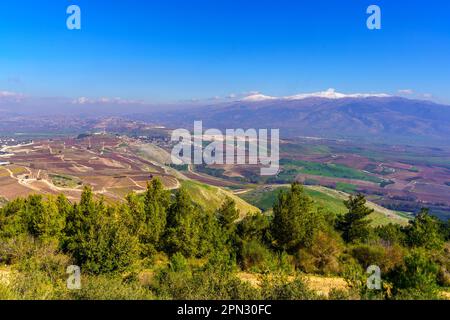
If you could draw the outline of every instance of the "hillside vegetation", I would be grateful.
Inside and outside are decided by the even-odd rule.
[[[325,187],[315,186],[305,186],[305,193],[309,195],[314,201],[317,207],[320,207],[330,214],[337,215],[344,214],[347,209],[345,206],[343,201],[347,199],[350,195],[343,192],[330,189]],[[288,190],[289,186],[285,186],[269,186],[257,188],[241,194],[240,197],[263,211],[271,210],[280,192]],[[369,215],[368,219],[370,219],[373,226],[385,225],[391,223],[405,225],[408,223],[408,219],[391,210],[386,209],[374,203],[367,201],[367,206],[375,210]]]
[[[228,191],[221,188],[216,187],[204,184],[190,180],[186,180],[181,183],[193,201],[201,206],[204,210],[211,211],[215,211],[219,209],[227,198],[231,198],[235,202],[237,210],[240,212],[240,216],[241,218],[249,214],[260,212],[260,209],[248,203],[244,200]]]
[[[362,195],[351,196],[343,202],[345,209],[341,214],[331,214],[320,208],[300,184],[296,183],[277,195],[270,214],[253,213],[242,216],[234,197],[224,196],[222,203],[215,209],[223,194],[218,188],[209,189],[196,183],[188,182],[174,193],[164,189],[162,182],[156,177],[148,185],[143,195],[129,194],[123,202],[111,203],[95,196],[91,188],[85,187],[80,201],[72,204],[63,194],[57,197],[34,195],[7,202],[0,212],[0,299],[188,299],[242,299],[295,300],[328,299],[440,299],[442,290],[450,286],[450,225],[437,220],[424,210],[406,226],[391,224],[376,227],[371,226],[369,217],[373,212]],[[73,291],[67,287],[67,268],[74,265],[81,267],[81,287]],[[366,285],[369,275],[365,270],[374,265],[381,269],[382,285],[375,290]]]

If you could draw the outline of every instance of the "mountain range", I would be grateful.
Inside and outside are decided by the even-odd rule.
[[[257,93],[251,94],[235,100],[214,100],[199,102],[182,102],[174,104],[149,104],[142,102],[119,100],[85,100],[80,104],[68,99],[38,100],[23,98],[11,100],[11,96],[0,98],[0,119],[2,123],[0,132],[60,131],[61,126],[65,129],[81,129],[86,130],[95,123],[102,122],[104,117],[116,116],[123,119],[143,121],[155,125],[163,125],[169,128],[192,128],[194,121],[203,120],[204,128],[233,129],[241,128],[245,129],[252,128],[280,129],[281,138],[307,137],[354,140],[358,142],[444,146],[449,146],[450,128],[450,106],[429,101],[412,99],[384,94],[367,93],[345,94],[330,89],[322,92],[305,93],[284,97],[275,97]]]
[[[368,142],[418,144],[449,145],[450,129],[450,106],[427,101],[410,99],[382,94],[356,94],[346,95],[330,90],[323,92],[279,98],[257,94],[246,97],[238,101],[205,105],[201,107],[184,108],[178,111],[156,112],[150,116],[142,114],[131,116],[141,120],[145,119],[172,127],[180,127],[191,128],[195,120],[202,120],[205,128],[216,128],[220,129],[235,128],[258,128],[279,129],[282,137],[292,138],[302,136],[332,139],[341,139],[364,140]]]

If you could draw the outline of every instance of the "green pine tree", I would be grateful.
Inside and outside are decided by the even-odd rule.
[[[35,232],[35,235],[45,240],[50,240],[52,239],[58,241],[61,239],[62,235],[65,225],[65,220],[66,218],[63,212],[60,212],[58,206],[57,201],[53,197],[49,197],[47,201],[43,202],[41,200],[42,206],[42,211],[39,211],[39,214],[34,217],[34,224],[33,228]]]
[[[228,197],[227,197],[222,205],[218,210],[217,212],[217,216],[219,223],[221,227],[228,231],[234,228],[236,220],[239,218],[240,214],[239,210],[237,210],[236,206],[236,202],[232,199]]]
[[[366,218],[375,211],[367,207],[366,202],[364,195],[360,194],[354,196],[350,196],[349,200],[345,201],[344,203],[348,210],[348,212],[339,218],[337,222],[337,229],[342,232],[343,239],[347,242],[363,241],[367,240],[370,234],[370,219]]]
[[[123,206],[113,206],[107,207],[103,200],[95,200],[91,188],[87,187],[83,191],[79,204],[74,206],[72,213],[67,220],[65,250],[73,256],[77,265],[81,266],[85,271],[96,274],[120,271],[124,271],[129,266],[137,259],[138,247],[138,241],[137,237],[132,235],[126,224],[122,221],[123,213],[120,211]]]
[[[293,183],[289,192],[281,192],[273,209],[274,215],[271,229],[271,233],[277,248],[291,252],[298,250],[301,246],[310,246],[312,242],[315,232],[323,227],[324,219],[322,213],[315,208],[313,201],[309,196],[305,194],[303,187],[297,183]]]
[[[439,220],[431,216],[428,209],[422,209],[422,210],[410,224],[406,229],[407,239],[407,243],[412,247],[422,247],[428,249],[440,249],[444,242],[444,237],[441,231],[441,228]]]
[[[184,188],[180,188],[176,194],[174,202],[170,208],[167,221],[167,230],[165,240],[165,251],[171,254],[179,252],[186,257],[196,256],[198,252],[199,234],[201,226],[198,222],[199,220],[197,219],[200,215],[199,209],[195,206],[193,204],[187,192]]]
[[[158,248],[160,245],[161,238],[165,231],[167,220],[167,213],[170,203],[170,193],[164,189],[164,186],[159,178],[155,178],[149,183],[148,183],[144,198],[144,214],[143,229],[141,233],[141,242],[154,248]]]

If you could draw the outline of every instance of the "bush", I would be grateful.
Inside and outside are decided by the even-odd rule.
[[[386,225],[375,228],[375,233],[387,246],[396,244],[403,245],[406,241],[406,236],[404,232],[402,231],[402,227],[399,225],[393,224],[391,223]]]
[[[9,284],[3,287],[3,294],[13,296],[18,299],[37,300],[64,299],[66,292],[66,269],[71,263],[69,257],[58,252],[56,244],[48,243],[43,243],[39,241],[35,241],[31,238],[20,237],[10,241],[8,245],[10,257],[10,261],[15,263],[13,270],[10,274],[9,279]]]
[[[160,299],[189,300],[238,300],[259,299],[258,290],[250,286],[250,284],[240,281],[234,274],[228,273],[216,272],[210,268],[191,271],[176,272],[171,270],[170,268],[166,268],[157,275],[152,288],[159,300]]]
[[[396,294],[393,298],[395,300],[436,300],[440,299],[439,294],[434,290],[432,291],[414,288],[409,288],[407,289],[399,289]]]
[[[33,272],[38,271],[43,272],[49,277],[53,279],[60,278],[64,278],[66,267],[72,264],[70,257],[59,252],[58,247],[58,243],[54,242],[42,242],[26,236],[21,236],[7,240],[0,244],[0,261],[6,264],[14,265],[19,272]]]
[[[12,300],[18,300],[19,298],[9,285],[0,281],[0,299],[1,301]]]
[[[372,265],[375,265],[379,267],[383,273],[387,273],[403,263],[403,250],[399,245],[389,246],[385,247],[385,246],[378,244],[362,244],[354,246],[351,250],[352,255],[361,265],[365,269]]]
[[[397,267],[389,276],[389,280],[394,284],[394,296],[399,299],[406,299],[420,297],[420,299],[434,299],[438,297],[437,277],[439,268],[431,259],[430,255],[423,249],[413,249],[409,254],[404,257],[404,264]]]
[[[127,281],[120,276],[104,275],[99,276],[82,276],[82,286],[81,290],[71,290],[69,295],[71,299],[82,300],[148,300],[155,299],[151,291],[145,288],[136,281]]]
[[[240,259],[242,268],[245,270],[251,270],[256,272],[260,271],[261,272],[272,270],[276,267],[276,259],[274,254],[267,248],[262,244],[256,240],[251,240],[251,241],[243,243],[241,253],[241,257]]]
[[[336,289],[332,289],[329,294],[328,296],[328,300],[356,300],[360,299],[360,296],[358,292],[355,292],[355,290],[348,290]]]
[[[237,227],[237,234],[242,241],[259,240],[257,241],[264,242],[268,240],[269,234],[268,236],[269,231],[270,223],[269,217],[260,213],[256,213],[249,215],[245,216],[242,220],[238,222]]]
[[[441,234],[441,225],[438,219],[429,215],[428,210],[424,209],[417,216],[410,224],[406,229],[407,239],[407,243],[412,247],[422,247],[428,249],[441,249],[444,243],[444,235]]]
[[[339,273],[341,269],[339,263],[339,256],[341,255],[343,246],[341,239],[335,234],[319,231],[314,237],[312,245],[308,248],[301,249],[297,252],[295,262],[296,260],[296,266],[301,270],[307,273],[334,274]]]
[[[320,298],[318,294],[308,288],[303,279],[297,276],[294,280],[290,281],[286,276],[279,275],[274,277],[265,277],[261,284],[261,294],[263,299],[272,300],[314,300]]]
[[[439,266],[438,279],[439,284],[442,286],[446,287],[450,287],[450,242],[447,242],[444,246],[443,250],[437,253],[434,259]]]
[[[185,272],[189,270],[188,265],[188,263],[184,256],[180,253],[176,253],[175,255],[171,257],[169,265],[172,272]]]

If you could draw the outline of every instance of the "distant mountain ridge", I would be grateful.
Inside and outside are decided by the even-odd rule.
[[[335,89],[331,88],[325,91],[310,93],[303,93],[285,97],[274,97],[265,95],[258,93],[247,96],[241,100],[244,101],[253,101],[276,100],[301,100],[309,98],[339,99],[348,98],[358,98],[381,97],[386,98],[391,96],[387,94],[367,93],[346,94],[337,92]]]
[[[303,96],[299,99],[267,97],[262,95],[258,95],[252,99],[245,98],[241,100],[227,103],[211,104],[206,106],[176,111],[154,113],[148,120],[164,124],[171,127],[180,127],[191,128],[194,120],[202,120],[206,128],[280,128],[282,136],[287,137],[308,136],[337,139],[363,139],[369,141],[392,143],[410,143],[444,145],[449,145],[450,131],[450,106],[434,103],[429,101],[413,100],[400,97],[384,95],[355,95],[331,97],[315,96]],[[336,95],[335,91],[328,94]]]
[[[450,146],[450,106],[427,101],[410,99],[379,93],[362,93],[344,94],[331,89],[322,92],[305,93],[284,97],[275,97],[257,93],[250,94],[234,101],[228,100],[187,102],[174,104],[127,104],[110,102],[94,103],[79,105],[63,99],[52,102],[45,100],[36,105],[31,101],[17,102],[0,100],[0,119],[2,123],[0,132],[51,132],[88,130],[104,117],[116,117],[125,120],[133,120],[144,121],[153,125],[163,125],[169,128],[183,128],[192,129],[194,120],[202,120],[205,128],[229,129],[234,128],[255,128],[280,129],[281,137],[288,138],[303,136],[331,139],[342,139],[393,144],[405,144],[443,146]]]

